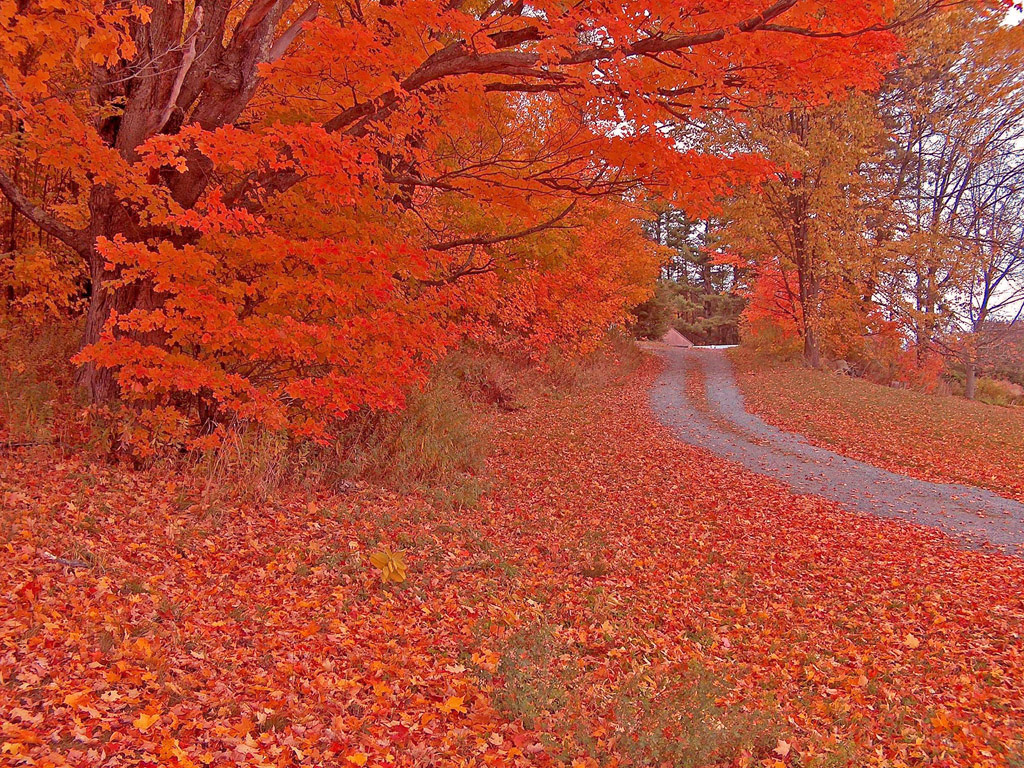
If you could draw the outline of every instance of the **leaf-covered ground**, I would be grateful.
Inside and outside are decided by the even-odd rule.
[[[153,472],[136,474],[73,462],[4,462],[0,570],[0,762],[13,765],[522,765],[1009,766],[1024,758],[1024,565],[1015,559],[954,548],[935,531],[848,514],[823,501],[801,496],[673,440],[647,411],[653,363],[625,385],[585,395],[543,400],[527,410],[484,416],[495,438],[490,493],[473,509],[454,509],[361,488],[339,498],[290,496],[257,506],[204,502],[190,481]],[[378,549],[406,550],[407,581],[385,585],[368,557]],[[47,555],[89,562],[89,568],[68,568]]]
[[[813,370],[800,365],[758,359],[741,349],[731,354],[748,408],[775,426],[805,435],[812,443],[890,470],[933,481],[958,482],[985,488],[1010,498],[1024,502],[1024,408],[1000,407],[949,396],[939,396],[881,386],[862,380]]]

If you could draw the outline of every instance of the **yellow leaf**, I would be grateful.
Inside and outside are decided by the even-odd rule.
[[[904,642],[906,646],[912,649],[917,649],[920,645],[920,640],[912,634],[908,633],[905,638]]]
[[[134,721],[133,725],[140,731],[147,731],[160,717],[159,713],[147,714],[143,713]]]
[[[366,754],[360,752],[352,755],[347,756],[346,760],[358,766],[364,766],[367,762],[368,758]]]
[[[371,564],[380,569],[382,574],[382,579],[386,582],[393,582],[398,583],[403,582],[406,578],[406,567],[404,559],[405,555],[404,552],[392,552],[384,550],[372,553],[370,557]]]
[[[467,713],[467,709],[464,705],[464,697],[459,697],[453,696],[448,698],[448,700],[442,704],[438,705],[439,709],[446,714],[453,712]]]

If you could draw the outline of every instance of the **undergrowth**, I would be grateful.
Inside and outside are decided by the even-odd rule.
[[[76,425],[72,412],[83,403],[75,392],[72,369],[68,361],[79,347],[80,331],[77,323],[59,321],[43,324],[20,322],[7,319],[0,323],[0,445],[7,449],[59,444],[64,445],[72,441]]]
[[[262,430],[234,431],[218,450],[197,458],[196,465],[205,475],[211,492],[238,493],[250,498],[266,498],[286,486],[344,488],[348,482],[363,481],[402,493],[423,492],[443,505],[473,506],[487,487],[483,473],[488,441],[475,414],[490,409],[512,411],[530,407],[538,398],[562,396],[583,390],[604,388],[636,370],[643,356],[638,346],[622,334],[610,333],[600,349],[581,359],[554,353],[540,365],[469,346],[451,353],[436,369],[425,387],[409,394],[405,409],[390,413],[359,412],[342,424],[336,441],[325,446],[294,442]]]
[[[482,411],[526,409],[540,397],[559,396],[583,389],[604,387],[637,369],[642,353],[628,337],[612,332],[597,351],[582,359],[553,352],[540,364],[469,345],[454,352],[438,365],[425,387],[409,393],[405,407],[395,412],[358,411],[338,427],[335,440],[326,446],[243,424],[234,426],[216,449],[200,452],[163,452],[146,462],[166,463],[199,475],[213,496],[264,500],[286,489],[344,489],[354,482],[365,482],[402,493],[421,492],[446,505],[473,506],[487,486],[483,474],[488,442],[477,414]],[[7,320],[0,329],[0,445],[5,450],[23,450],[52,445],[106,459],[110,434],[117,430],[97,419],[85,419],[85,397],[74,387],[74,369],[70,361],[79,346],[80,330],[69,322],[19,323]]]
[[[566,760],[583,749],[602,765],[626,757],[632,765],[667,765],[690,768],[730,763],[743,754],[767,756],[778,741],[779,728],[765,712],[725,703],[726,688],[707,669],[695,662],[682,671],[637,672],[609,692],[602,707],[610,714],[615,729],[596,739],[579,692],[590,688],[585,660],[574,649],[573,644],[561,638],[557,626],[541,620],[509,635],[499,647],[499,662],[493,672],[477,671],[483,680],[494,684],[494,704],[497,710],[528,728],[563,734],[563,743],[549,742],[548,748],[563,755]]]

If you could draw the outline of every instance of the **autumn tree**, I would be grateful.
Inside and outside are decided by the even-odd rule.
[[[972,221],[966,233],[974,251],[969,279],[955,311],[958,324],[967,334],[963,352],[966,377],[965,394],[969,400],[975,397],[979,359],[985,357],[984,348],[988,343],[1000,344],[997,336],[994,340],[983,332],[991,321],[1013,325],[1020,322],[1024,308],[1024,225],[1019,214],[1024,207],[1024,155],[1015,146],[1005,145],[1011,152],[1009,157],[1004,154],[993,159],[970,192]]]
[[[602,3],[314,2],[267,0],[102,4],[73,0],[5,0],[0,6],[0,119],[6,131],[0,146],[0,189],[13,212],[82,264],[87,302],[81,379],[96,403],[126,400],[143,407],[147,428],[216,430],[241,418],[317,436],[328,422],[361,407],[395,407],[404,388],[480,317],[499,317],[506,286],[537,276],[529,292],[537,303],[577,242],[555,238],[564,250],[551,252],[549,234],[578,229],[589,273],[575,272],[582,288],[612,260],[624,260],[631,279],[650,274],[650,253],[606,252],[587,228],[613,221],[621,228],[609,243],[631,244],[630,202],[650,188],[697,208],[744,171],[744,164],[714,153],[681,152],[660,126],[752,101],[824,100],[851,87],[877,85],[897,46],[888,3],[808,0],[624,3],[612,10]],[[61,181],[62,195],[48,198],[19,171],[28,164]],[[610,322],[630,297],[600,302]]]
[[[969,5],[929,19],[912,29],[907,57],[892,75],[880,98],[880,111],[892,133],[885,180],[893,212],[891,231],[880,232],[882,244],[896,255],[886,302],[910,330],[919,353],[942,352],[962,360],[967,374],[967,397],[974,396],[980,327],[1017,306],[1022,298],[1019,211],[1024,174],[1024,77],[1024,27],[1004,24],[1004,8]]]
[[[876,208],[868,165],[878,154],[884,135],[875,116],[872,97],[853,93],[844,100],[825,106],[800,105],[748,114],[742,120],[726,127],[722,133],[732,145],[762,153],[777,166],[764,181],[729,197],[726,213],[728,224],[722,234],[723,246],[751,268],[751,298],[747,313],[748,323],[779,323],[794,330],[799,337],[804,359],[815,368],[821,366],[823,344],[834,354],[844,355],[871,326],[873,284],[876,267],[871,258],[869,222]]]

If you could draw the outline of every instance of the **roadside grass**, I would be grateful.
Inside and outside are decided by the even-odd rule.
[[[933,481],[962,483],[988,489],[1004,496],[1024,501],[1024,408],[1008,408],[946,395],[935,395],[887,387],[860,379],[814,370],[794,362],[780,362],[740,347],[730,352],[747,408],[777,427],[806,436],[812,443],[890,470]]]

